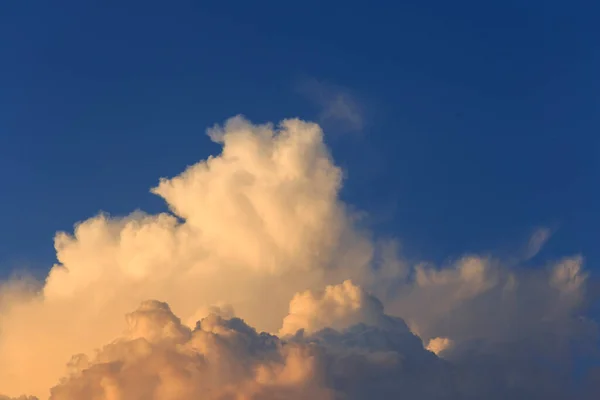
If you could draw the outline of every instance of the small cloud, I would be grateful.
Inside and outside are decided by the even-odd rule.
[[[313,78],[301,81],[297,86],[297,91],[302,94],[319,107],[319,122],[323,125],[335,125],[336,128],[347,131],[361,131],[365,125],[365,121],[364,110],[357,98],[349,89],[342,86],[323,82]]]
[[[539,253],[547,241],[549,240],[553,233],[551,229],[543,227],[537,229],[531,236],[527,245],[524,256],[526,260],[532,259],[534,257]]]
[[[444,337],[437,337],[432,339],[431,339],[426,347],[426,349],[430,351],[439,356],[445,351],[452,347],[453,343],[451,339]]]

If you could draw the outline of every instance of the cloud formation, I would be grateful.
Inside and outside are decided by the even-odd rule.
[[[164,198],[172,212],[153,215],[136,212],[124,218],[115,218],[102,214],[77,224],[72,235],[62,232],[56,234],[55,243],[58,262],[50,271],[42,289],[34,297],[26,286],[9,283],[0,291],[7,300],[2,302],[0,318],[0,389],[7,394],[33,393],[43,398],[65,371],[65,361],[74,353],[88,353],[120,334],[121,316],[146,299],[155,298],[168,302],[185,322],[195,318],[213,304],[230,304],[237,313],[259,329],[275,332],[280,328],[290,300],[296,292],[339,282],[344,278],[358,279],[370,273],[368,266],[373,251],[371,242],[353,227],[353,218],[338,198],[342,173],[334,164],[323,142],[321,129],[315,124],[294,120],[283,121],[277,128],[270,124],[256,126],[238,116],[209,131],[211,138],[223,145],[222,154],[192,166],[174,179],[163,179],[153,192]]]
[[[525,250],[525,259],[530,259],[536,256],[542,249],[553,233],[551,229],[543,227],[536,229],[534,233],[532,234]]]
[[[400,374],[400,381],[393,376],[408,364],[423,363],[433,371],[441,366],[435,357],[423,350],[418,339],[406,329],[399,332],[360,328],[354,331],[327,333],[286,342],[266,333],[258,333],[241,319],[225,319],[212,313],[198,322],[193,330],[185,326],[172,313],[167,304],[156,301],[147,301],[127,317],[129,327],[124,336],[101,349],[93,359],[78,358],[69,377],[52,389],[51,400],[90,399],[160,399],[164,400],[187,399],[315,399],[360,398],[376,389],[387,395],[406,393],[418,395],[431,390],[427,385],[420,386]],[[362,338],[366,334],[376,336],[394,335],[393,341],[377,348]],[[384,387],[376,388],[372,379],[374,374],[382,374]],[[344,344],[342,340],[357,341],[354,345]],[[410,352],[397,353],[404,347],[410,348]]]
[[[295,335],[299,330],[311,334],[327,328],[337,330],[343,330],[359,323],[375,326],[386,326],[388,322],[383,312],[383,305],[378,299],[367,293],[360,287],[353,284],[349,279],[340,284],[327,286],[324,291],[317,293],[307,291],[297,294],[292,298],[289,309],[289,314],[283,319],[283,327],[279,330],[279,335]]]
[[[365,125],[365,113],[364,108],[350,90],[341,86],[327,83],[314,79],[307,79],[298,84],[298,91],[303,94],[319,108],[319,122],[327,126],[335,126],[338,130],[353,132],[361,131]]]
[[[54,237],[58,263],[50,271],[44,283],[26,279],[7,281],[0,286],[0,393],[14,397],[26,394],[52,400],[179,399],[313,399],[417,398],[422,399],[539,399],[590,398],[599,388],[591,371],[589,379],[574,379],[574,358],[583,353],[599,361],[597,327],[586,315],[589,279],[581,255],[570,256],[539,268],[507,267],[502,260],[471,254],[442,266],[408,263],[390,242],[378,242],[356,225],[356,218],[338,197],[343,178],[323,142],[320,126],[294,119],[277,124],[255,125],[238,116],[208,131],[210,138],[224,147],[221,154],[193,165],[177,177],[162,180],[152,192],[164,198],[171,212],[154,215],[137,212],[120,219],[101,214],[76,225],[73,234],[59,233]]]

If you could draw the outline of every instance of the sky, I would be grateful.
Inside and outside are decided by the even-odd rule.
[[[508,1],[498,2],[454,1],[353,2],[191,2],[130,1],[117,3],[68,1],[59,4],[37,1],[3,1],[0,10],[0,278],[26,270],[43,279],[57,261],[53,237],[57,231],[73,232],[73,225],[103,211],[118,218],[139,209],[154,215],[175,208],[194,217],[167,188],[157,196],[149,191],[163,178],[178,176],[185,168],[220,152],[222,147],[205,134],[206,129],[240,113],[255,124],[298,118],[318,123],[324,131],[323,140],[342,172],[339,200],[361,216],[356,225],[373,242],[394,239],[408,264],[426,261],[439,265],[458,262],[465,254],[492,255],[506,263],[536,270],[563,257],[580,255],[593,279],[600,262],[600,201],[598,156],[600,120],[600,28],[597,23],[600,7],[590,1]],[[169,315],[171,311],[155,304],[151,310]],[[396,305],[407,316],[418,311]],[[424,272],[424,282],[439,282]],[[215,240],[226,240],[215,230]]]
[[[405,2],[391,7],[384,2],[365,6],[359,2],[311,4],[291,8],[280,3],[223,2],[221,6],[178,2],[177,6],[151,1],[108,6],[95,2],[71,2],[60,7],[44,2],[2,2],[1,36],[0,157],[2,176],[0,263],[3,269],[25,266],[44,269],[53,262],[54,251],[49,237],[100,210],[119,215],[135,209],[156,210],[164,206],[146,191],[161,176],[170,176],[215,150],[203,132],[206,127],[239,113],[257,122],[296,116],[316,120],[324,109],[314,82],[332,91],[341,90],[355,102],[363,125],[353,131],[345,124],[327,137],[335,157],[348,173],[342,195],[352,204],[371,213],[378,229],[400,237],[415,257],[439,260],[468,251],[512,251],[539,226],[557,228],[548,251],[582,252],[591,260],[600,260],[595,241],[600,224],[597,183],[599,58],[598,31],[592,2],[527,2],[486,3],[470,2]]]

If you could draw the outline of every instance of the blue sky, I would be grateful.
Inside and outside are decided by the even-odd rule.
[[[596,22],[599,9],[593,2],[517,1],[490,2],[438,1],[374,2],[367,7],[365,2],[218,2],[129,2],[125,5],[75,1],[62,2],[4,1],[0,6],[0,202],[0,269],[5,276],[12,269],[26,267],[46,271],[54,261],[53,234],[103,210],[120,216],[138,208],[151,212],[165,209],[161,201],[147,191],[163,176],[171,176],[219,149],[204,134],[205,128],[241,112],[255,123],[296,116],[323,121],[334,157],[348,174],[342,194],[347,202],[369,213],[373,231],[399,238],[409,258],[440,261],[469,252],[493,252],[507,257],[520,252],[531,234],[542,225],[556,232],[536,260],[582,252],[593,271],[600,260],[596,239],[600,234],[598,152],[600,68],[600,28]],[[325,118],[338,99],[346,111]]]

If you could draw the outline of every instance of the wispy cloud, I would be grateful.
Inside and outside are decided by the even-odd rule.
[[[329,126],[333,126],[340,130],[357,132],[363,129],[365,125],[365,115],[364,108],[358,100],[356,95],[349,88],[311,78],[302,80],[298,83],[296,88],[298,92],[302,94],[316,105],[319,109],[319,121],[322,125]]]
[[[528,260],[536,256],[541,250],[550,238],[554,232],[549,228],[545,227],[541,227],[536,230],[531,236],[527,245],[525,252],[524,259]]]

